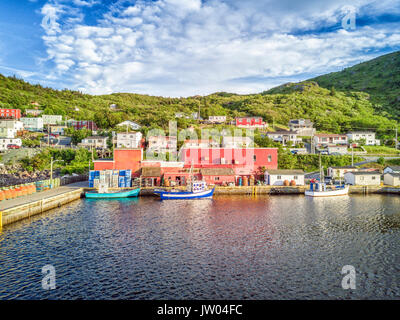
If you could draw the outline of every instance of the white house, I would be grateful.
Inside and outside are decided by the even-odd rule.
[[[20,147],[22,146],[22,140],[18,138],[0,138],[0,151],[3,151],[9,149],[8,146],[11,145],[16,145]]]
[[[313,122],[312,122],[308,119],[293,119],[289,121],[289,128],[291,131],[295,131],[299,136],[312,136],[314,135],[316,130],[313,127]]]
[[[43,131],[43,118],[39,117],[23,117],[19,120],[23,123],[24,127],[24,129],[30,131]]]
[[[222,139],[222,147],[225,148],[241,148],[254,147],[254,142],[252,138],[251,137],[233,136],[223,136]]]
[[[226,116],[210,116],[209,115],[208,122],[213,123],[225,123],[226,121]]]
[[[348,139],[354,141],[354,142],[358,142],[361,140],[365,140],[365,145],[380,145],[380,140],[375,139],[375,132],[367,131],[365,132],[351,132],[347,133],[347,135]]]
[[[346,135],[336,134],[318,134],[314,135],[314,142],[317,147],[332,145],[347,145],[348,143],[348,138]]]
[[[78,144],[78,146],[85,147],[101,148],[106,149],[107,147],[107,143],[108,137],[100,136],[91,136],[82,140],[82,142]]]
[[[302,139],[297,137],[297,133],[294,131],[290,131],[282,130],[280,131],[270,132],[266,133],[266,136],[271,139],[277,142],[281,143],[285,146],[291,141],[292,145],[296,145],[298,143],[302,142]]]
[[[360,171],[356,172],[346,172],[344,175],[345,182],[346,184],[357,185],[380,185],[381,181],[381,173],[377,171]]]
[[[385,167],[383,172],[384,174],[387,173],[400,173],[400,166],[396,165],[393,165]]]
[[[124,121],[118,124],[117,126],[122,127],[127,127],[131,129],[132,130],[138,130],[142,127],[140,125],[135,122],[130,120],[125,120],[127,121]]]
[[[117,133],[117,148],[140,148],[141,144],[142,137],[142,133],[140,132],[130,132],[126,133]]]
[[[17,120],[11,119],[1,119],[0,122],[0,135],[1,137],[14,138],[17,134],[18,131],[22,131],[24,129],[24,125],[23,122]]]
[[[52,125],[61,124],[62,122],[62,115],[42,115],[43,123],[44,126],[48,125]]]
[[[396,186],[400,186],[400,173],[387,173],[385,174],[384,175],[384,183],[385,185]]]
[[[148,149],[154,152],[160,153],[164,153],[171,152],[176,153],[177,149],[177,141],[176,137],[170,136],[172,137],[159,135],[160,136],[152,136],[148,137],[147,142],[148,140]]]
[[[26,115],[38,116],[43,113],[43,110],[35,109],[26,109],[25,112]]]
[[[267,185],[272,185],[283,186],[286,180],[289,184],[292,181],[294,181],[296,185],[300,185],[301,186],[305,184],[304,181],[304,172],[301,170],[266,170],[264,175],[265,177],[265,181]]]

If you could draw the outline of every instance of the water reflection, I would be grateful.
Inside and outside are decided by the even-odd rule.
[[[112,200],[84,200],[75,202],[54,211],[5,227],[0,235],[0,298],[57,299],[230,299],[395,298],[399,296],[400,236],[400,198],[395,196],[370,195],[315,199],[301,196],[241,197],[218,196],[211,200],[189,201],[161,201],[151,198]],[[358,272],[357,290],[351,296],[340,287],[342,265],[353,264]],[[41,290],[41,266],[51,263],[56,267],[58,289],[51,292]]]

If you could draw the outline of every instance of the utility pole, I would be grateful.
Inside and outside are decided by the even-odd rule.
[[[52,187],[53,183],[53,157],[51,157],[51,161],[50,172],[50,184]]]
[[[398,148],[398,129],[396,125],[395,132],[395,147],[397,151]]]
[[[47,136],[48,140],[47,138],[48,142],[48,146],[50,146],[50,126],[48,123],[47,131],[48,137]]]
[[[352,153],[352,167],[354,167],[354,150],[353,145],[351,145]]]

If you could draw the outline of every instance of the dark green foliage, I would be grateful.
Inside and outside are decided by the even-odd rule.
[[[390,54],[384,55],[372,60],[347,68],[340,72],[336,72],[320,76],[311,80],[316,82],[322,87],[331,89],[333,85],[337,91],[338,90],[346,92],[357,91],[365,92],[370,96],[370,100],[376,112],[386,117],[391,117],[398,120],[400,119],[400,52],[395,52]]]

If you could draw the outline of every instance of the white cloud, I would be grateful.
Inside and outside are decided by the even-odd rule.
[[[281,83],[283,79],[298,79],[303,74],[315,74],[341,67],[373,57],[376,50],[399,45],[400,29],[382,25],[375,28],[361,26],[351,32],[341,29],[320,34],[302,32],[340,23],[347,0],[329,1],[306,0],[301,5],[288,0],[209,1],[191,0],[159,0],[155,2],[139,0],[129,6],[121,6],[122,1],[108,8],[96,26],[88,26],[78,19],[84,11],[67,6],[66,1],[53,1],[42,7],[42,14],[51,16],[51,24],[42,25],[47,35],[43,37],[49,58],[56,66],[50,76],[60,78],[66,75],[73,80],[73,85],[90,93],[134,92],[170,96],[183,96],[221,91],[231,91],[240,93],[259,92]],[[391,4],[395,8],[395,1],[383,0],[376,4],[366,0],[357,0],[352,4],[365,11],[366,5],[386,13]],[[82,2],[93,5],[96,1],[79,1],[74,5],[85,6]],[[372,48],[372,53],[363,53]]]

